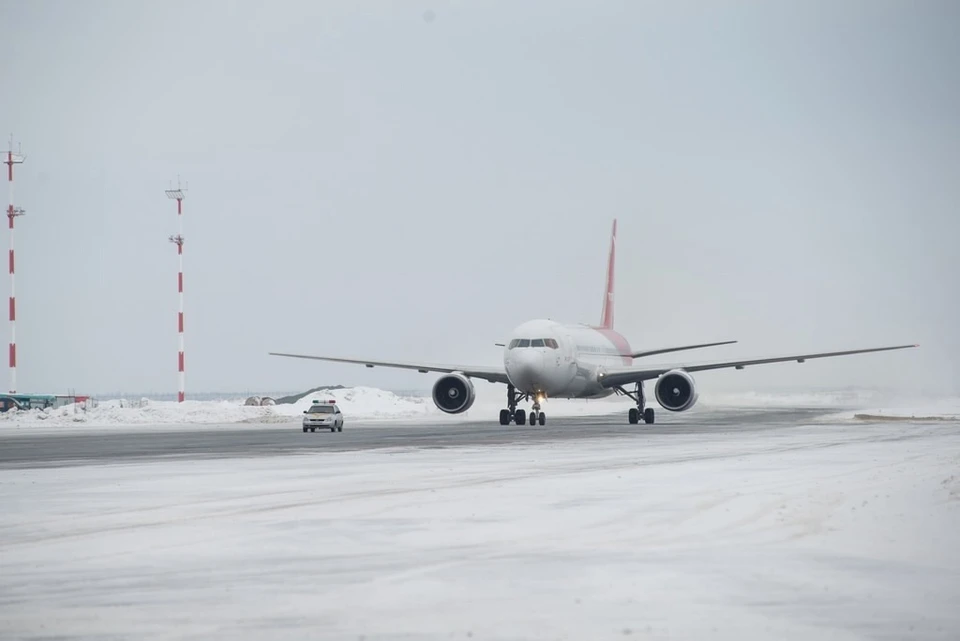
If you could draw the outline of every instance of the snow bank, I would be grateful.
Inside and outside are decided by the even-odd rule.
[[[823,390],[776,392],[759,392],[753,391],[730,393],[701,393],[698,404],[715,407],[860,407],[883,402],[889,395],[879,390],[863,389],[845,389],[841,390]]]
[[[303,412],[311,406],[314,400],[324,402],[334,399],[346,417],[368,420],[375,419],[410,418],[427,416],[440,413],[428,397],[400,396],[388,391],[366,387],[351,388],[318,392],[309,395],[294,404],[273,406],[268,408],[258,408],[264,410],[272,410],[267,416],[275,415],[299,420]]]
[[[960,421],[960,398],[945,398],[943,399],[906,400],[896,403],[869,405],[853,410],[844,411],[822,417],[823,421],[863,420],[872,421],[925,421],[929,420],[940,421]]]
[[[900,395],[893,391],[862,389],[846,389],[842,390],[824,390],[805,392],[750,392],[702,395],[698,407],[764,408],[773,407],[820,408],[837,408],[836,412],[824,414],[819,420],[825,422],[856,420],[960,420],[960,398],[950,397],[921,397]]]
[[[399,395],[389,391],[367,387],[358,387],[316,392],[293,404],[259,406],[245,405],[245,398],[211,401],[188,400],[182,403],[170,401],[116,399],[101,401],[96,407],[87,409],[74,404],[51,410],[11,411],[0,414],[0,428],[76,427],[89,426],[96,427],[149,425],[154,426],[220,425],[294,423],[300,420],[303,412],[315,401],[335,400],[349,421],[374,422],[384,420],[451,421],[494,420],[505,403],[504,386],[496,386],[496,390],[477,387],[477,400],[470,410],[458,415],[449,415],[439,411],[429,396]],[[631,404],[615,398],[593,401],[551,399],[544,408],[551,417],[601,415],[613,412],[626,412]]]
[[[369,387],[358,387],[318,392],[307,396],[294,404],[259,406],[246,406],[244,398],[213,401],[189,400],[185,402],[117,399],[101,401],[97,407],[85,409],[78,405],[69,405],[53,410],[11,411],[0,414],[0,429],[51,427],[168,426],[179,428],[189,425],[251,425],[296,423],[313,401],[336,400],[347,420],[374,423],[378,421],[413,420],[420,422],[494,421],[505,402],[504,387],[499,385],[477,385],[477,400],[470,410],[458,415],[447,415],[438,410],[428,395],[404,395]],[[842,390],[801,393],[771,393],[705,394],[692,412],[713,407],[836,407],[838,412],[825,416],[824,420],[852,420],[859,414],[888,417],[944,417],[960,419],[960,399],[906,399],[896,403],[885,393],[869,390]],[[622,396],[596,400],[549,399],[543,408],[549,417],[600,416],[627,412],[633,403]],[[652,388],[646,392],[652,404]]]
[[[200,401],[188,400],[182,403],[167,401],[113,399],[100,402],[97,407],[85,410],[73,404],[51,410],[11,411],[0,414],[0,426],[11,427],[90,425],[106,426],[161,425],[198,425],[252,423],[282,423],[298,421],[313,399],[327,400],[331,398],[337,401],[347,417],[364,420],[418,417],[431,415],[435,409],[429,398],[404,397],[379,389],[359,387],[337,390],[332,394],[316,393],[292,405],[246,406],[243,399],[212,401]]]

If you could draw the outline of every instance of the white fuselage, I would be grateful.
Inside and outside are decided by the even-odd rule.
[[[511,339],[504,349],[504,365],[508,378],[517,391],[543,398],[601,398],[613,394],[614,390],[602,387],[598,381],[598,373],[609,367],[629,366],[632,362],[630,346],[624,338],[614,331],[582,325],[566,325],[547,320],[534,320],[520,325],[512,332]]]

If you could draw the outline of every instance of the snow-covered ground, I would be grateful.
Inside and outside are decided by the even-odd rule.
[[[382,390],[360,387],[335,391],[331,394],[321,393],[314,394],[294,404],[259,406],[245,406],[243,398],[215,401],[188,400],[182,403],[144,399],[114,399],[99,401],[95,407],[86,410],[77,405],[69,405],[51,410],[11,411],[0,416],[0,424],[26,426],[49,425],[67,426],[75,424],[116,425],[162,425],[166,424],[197,425],[254,422],[263,423],[297,421],[314,399],[335,399],[346,415],[352,418],[365,419],[414,417],[428,414],[434,407],[428,398],[404,397]]]
[[[960,399],[954,398],[942,398],[944,399],[905,400],[891,403],[865,404],[854,410],[849,410],[825,416],[821,420],[834,421],[845,419],[852,420],[960,420]]]
[[[297,422],[316,398],[321,401],[336,400],[347,420],[369,422],[404,419],[458,421],[495,418],[504,402],[502,385],[498,392],[495,397],[485,389],[469,412],[454,416],[442,413],[428,396],[401,396],[389,391],[365,387],[350,388],[312,394],[294,404],[259,406],[244,406],[244,398],[215,401],[188,400],[183,403],[145,399],[115,399],[99,401],[96,407],[85,409],[78,405],[70,405],[51,410],[11,411],[0,414],[0,428],[31,428],[43,426],[68,427],[119,427],[144,425],[159,426],[195,426]],[[618,411],[626,412],[629,405],[615,399],[584,401],[558,399],[550,401],[550,415],[555,416],[595,415]]]
[[[871,389],[837,389],[765,391],[715,392],[705,386],[700,396],[699,403],[715,407],[859,407],[880,403],[889,403],[894,396],[887,392]]]
[[[757,433],[639,434],[633,437],[463,449],[394,449],[246,459],[187,461],[0,471],[0,638],[273,639],[801,639],[959,639],[960,627],[960,423],[861,423],[853,430],[818,424]]]
[[[711,407],[766,407],[843,408],[840,412],[825,414],[820,420],[830,422],[847,420],[904,419],[960,420],[960,397],[921,397],[909,394],[898,394],[866,389],[824,390],[805,392],[772,393],[768,392],[747,392],[728,394],[708,394],[700,398],[700,404]]]
[[[495,420],[504,402],[504,387],[480,384],[477,388],[477,400],[470,410],[460,415],[448,415],[438,410],[428,395],[402,395],[374,388],[360,387],[315,393],[294,404],[263,406],[244,406],[244,398],[200,401],[190,400],[183,403],[145,399],[115,399],[100,401],[96,407],[87,409],[71,405],[52,410],[12,411],[0,414],[0,429],[22,429],[33,432],[39,427],[82,429],[139,426],[162,426],[178,429],[194,426],[205,429],[212,425],[251,426],[273,423],[294,423],[300,420],[303,411],[315,400],[336,400],[348,421],[359,421],[373,427],[381,421],[414,420],[421,422]],[[870,390],[821,391],[772,393],[745,392],[731,394],[703,393],[692,412],[705,408],[732,407],[836,407],[845,411],[829,419],[853,418],[854,413],[920,415],[923,411],[935,416],[960,417],[960,399],[893,399],[882,393]],[[549,399],[544,408],[549,417],[596,416],[627,412],[632,402],[622,396],[596,400]],[[659,410],[648,389],[649,401]]]

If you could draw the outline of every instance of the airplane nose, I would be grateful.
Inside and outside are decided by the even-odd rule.
[[[526,349],[524,350],[516,350],[508,365],[507,372],[509,377],[516,387],[525,391],[531,391],[538,387],[541,382],[538,379],[542,373],[543,367],[543,357],[539,350]]]

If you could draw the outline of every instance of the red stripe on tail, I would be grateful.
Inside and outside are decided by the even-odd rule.
[[[616,240],[617,220],[614,218],[608,262],[605,293],[602,311],[601,328],[606,329],[612,329],[614,325],[614,288]]]

